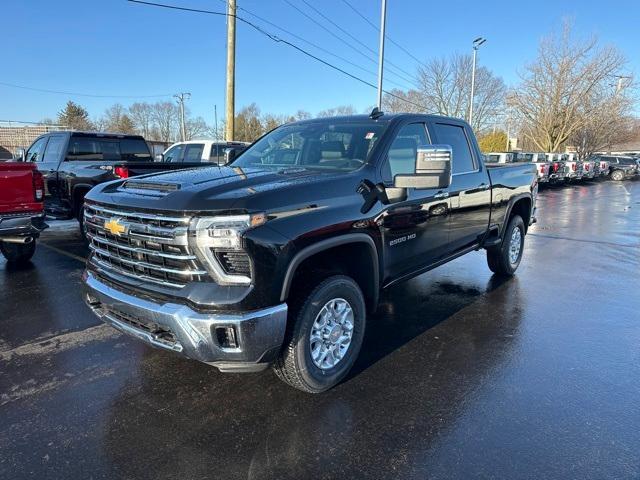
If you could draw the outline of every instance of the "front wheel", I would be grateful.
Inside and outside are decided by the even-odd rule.
[[[280,356],[273,366],[275,372],[280,379],[294,388],[310,393],[320,393],[333,387],[345,377],[353,365],[359,353],[364,336],[366,317],[366,311],[364,297],[357,283],[348,276],[337,275],[328,278],[315,287],[306,298],[299,309],[292,311],[291,323],[287,337]]]
[[[503,237],[502,243],[498,246],[487,249],[487,262],[491,271],[499,275],[508,276],[512,276],[517,269],[521,261],[524,247],[525,227],[522,218],[518,215],[514,215],[509,222]]]
[[[0,251],[9,263],[18,264],[23,264],[28,262],[34,255],[36,247],[36,241],[32,240],[31,242],[24,244],[0,242]]]

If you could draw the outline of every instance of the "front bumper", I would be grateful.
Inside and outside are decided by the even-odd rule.
[[[0,241],[3,236],[10,237],[20,236],[29,237],[33,237],[37,238],[42,230],[43,230],[49,227],[44,221],[44,214],[38,213],[21,213],[17,214],[0,216]]]
[[[186,357],[213,365],[223,371],[256,371],[267,367],[277,356],[284,340],[287,315],[287,304],[282,304],[256,311],[235,313],[201,313],[187,306],[173,303],[158,303],[122,292],[106,284],[87,270],[83,276],[85,287],[85,300],[94,313],[106,323],[125,333],[135,337],[152,346],[178,353]],[[235,347],[228,347],[229,331],[236,343]]]

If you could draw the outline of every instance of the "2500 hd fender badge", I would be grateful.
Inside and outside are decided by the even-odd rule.
[[[418,234],[415,233],[405,236],[392,240],[389,242],[389,246],[394,246],[401,243],[415,239],[417,235]]]

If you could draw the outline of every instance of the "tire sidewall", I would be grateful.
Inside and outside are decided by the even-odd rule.
[[[347,277],[336,277],[336,278],[312,293],[312,297],[307,300],[298,314],[296,326],[296,343],[295,348],[298,365],[302,378],[309,388],[316,391],[324,391],[338,383],[349,371],[353,365],[359,353],[364,336],[366,317],[366,309],[363,296],[356,283]],[[344,358],[334,368],[323,370],[316,366],[312,359],[309,339],[310,332],[317,315],[326,303],[335,298],[342,298],[348,302],[354,313],[354,329],[351,343]]]
[[[504,263],[513,274],[516,271],[520,264],[523,256],[524,251],[525,229],[523,220],[519,215],[515,215],[511,220],[508,225],[507,231],[504,240],[503,251],[504,259]],[[509,255],[510,245],[511,239],[513,232],[516,228],[520,229],[521,238],[520,241],[520,250],[517,262],[515,264],[511,263]]]
[[[622,180],[624,176],[620,171],[621,170],[616,170],[611,174],[611,178],[615,181],[620,181]]]
[[[35,239],[27,244],[12,244],[4,242],[0,242],[0,251],[8,262],[15,263],[24,263],[30,260],[35,253],[36,241]]]

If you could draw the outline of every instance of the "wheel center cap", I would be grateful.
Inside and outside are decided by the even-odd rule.
[[[338,339],[342,336],[342,327],[339,325],[335,325],[332,329],[330,333],[328,338],[331,343],[336,343]]]

